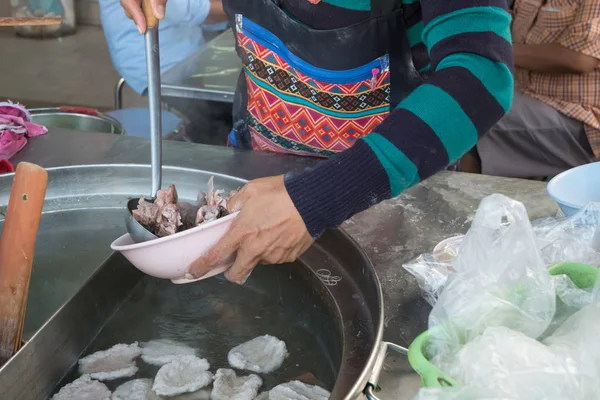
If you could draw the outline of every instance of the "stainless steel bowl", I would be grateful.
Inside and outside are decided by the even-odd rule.
[[[44,125],[48,128],[59,128],[76,130],[88,132],[97,132],[123,135],[127,133],[120,122],[113,118],[98,111],[95,115],[73,112],[67,112],[63,111],[59,108],[43,108],[41,109],[31,109],[32,121],[38,124]]]

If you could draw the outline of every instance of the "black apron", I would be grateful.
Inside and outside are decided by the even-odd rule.
[[[369,133],[410,93],[423,81],[414,67],[400,0],[372,0],[371,17],[353,25],[336,29],[316,30],[294,20],[282,8],[277,0],[222,0],[236,37],[236,49],[245,66],[239,78],[233,109],[233,129],[229,140],[235,147],[309,156],[328,157],[351,146],[359,138]],[[316,7],[305,0],[297,0],[300,7]]]

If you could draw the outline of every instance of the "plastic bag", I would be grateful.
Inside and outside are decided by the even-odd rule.
[[[413,400],[514,400],[493,393],[484,386],[479,387],[467,386],[463,387],[428,388],[421,388]]]
[[[598,283],[600,283],[600,275],[594,288],[582,289],[576,286],[567,275],[558,275],[552,277],[554,281],[556,294],[563,304],[569,307],[580,309],[590,304],[595,301],[599,294],[600,288]]]
[[[540,250],[545,264],[549,266],[562,262],[579,262],[600,267],[600,203],[591,203],[571,217],[547,218],[537,220],[532,223],[537,245]],[[425,299],[433,306],[450,277],[454,274],[456,266],[453,264],[459,253],[464,239],[464,234],[447,239],[439,244],[432,253],[425,253],[402,266],[415,277]]]
[[[402,266],[415,277],[420,288],[423,296],[430,305],[434,306],[449,277],[455,273],[453,266],[449,263],[440,261],[433,253],[427,253],[421,255],[409,263]]]
[[[432,307],[436,302],[449,277],[456,272],[452,264],[458,255],[465,235],[457,235],[444,240],[435,247],[432,253],[422,254],[414,260],[402,266],[415,277],[424,297]]]
[[[461,250],[454,264],[456,272],[448,281],[429,317],[430,338],[428,352],[433,357],[432,361],[437,365],[458,352],[461,347],[483,333],[489,327],[504,326],[533,338],[540,336],[548,327],[554,314],[556,299],[552,280],[546,269],[536,245],[533,232],[524,205],[497,193],[482,200],[471,227],[462,244]]]
[[[522,400],[537,399],[582,399],[574,394],[579,390],[578,380],[570,372],[568,367],[563,358],[554,353],[551,349],[538,341],[519,332],[503,327],[489,327],[483,334],[467,344],[453,357],[441,366],[444,371],[459,381],[467,385],[485,384],[488,389],[497,396],[506,398]]]
[[[426,253],[419,256],[415,259],[403,265],[404,268],[415,277],[425,299],[433,306],[446,283],[449,277],[455,273],[455,269],[452,264],[458,255],[464,239],[464,235],[457,235],[441,241],[434,249],[432,253]]]
[[[552,352],[562,359],[563,364],[569,366],[569,372],[577,381],[577,392],[573,392],[572,399],[596,400],[600,398],[600,302],[597,290],[595,290],[595,300],[570,317],[549,337],[543,341]]]
[[[572,262],[579,262],[600,267],[600,203],[590,203],[574,215],[570,217],[556,218],[549,218],[538,220],[533,223],[537,245],[541,250],[545,263],[549,265],[567,261]]]
[[[557,296],[556,311],[552,321],[549,327],[539,339],[543,339],[552,334],[570,317],[582,308],[592,303],[597,298],[600,287],[598,284],[595,288],[581,289],[575,285],[567,275],[558,275],[551,278],[554,280],[556,296]],[[600,285],[600,277],[596,280]]]

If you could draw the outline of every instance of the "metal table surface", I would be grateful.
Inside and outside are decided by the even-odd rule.
[[[233,32],[229,29],[207,43],[199,50],[169,70],[162,74],[161,81],[162,96],[169,97],[187,98],[232,103],[237,80],[241,70],[242,64],[235,51]]]
[[[524,203],[531,219],[557,214],[558,208],[545,194],[545,183],[456,173],[443,172],[414,187],[395,199],[389,200],[353,217],[342,226],[359,244],[371,258],[382,284],[385,304],[385,324],[384,339],[406,346],[425,328],[430,307],[421,297],[416,281],[402,268],[402,263],[430,250],[440,241],[454,234],[467,232],[481,198],[493,193],[502,193]],[[27,147],[10,161],[31,161],[47,167],[87,164],[150,163],[150,142],[144,139],[106,134],[97,134],[55,129],[44,136],[31,140]],[[304,168],[314,163],[311,159],[273,155],[234,150],[229,148],[166,141],[162,144],[164,165],[201,169],[248,179],[283,173],[292,169]],[[391,356],[386,363],[386,372],[381,376],[382,398],[411,399],[419,385],[419,380],[403,358]],[[106,242],[107,255],[111,252]]]

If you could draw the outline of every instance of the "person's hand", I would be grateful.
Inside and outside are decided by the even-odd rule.
[[[141,6],[142,0],[120,0],[121,6],[122,6],[127,17],[133,20],[141,34],[145,33],[146,29],[146,20]],[[161,20],[164,19],[167,0],[149,0],[153,12],[157,19]]]
[[[188,274],[199,279],[221,262],[237,252],[233,266],[225,272],[225,276],[229,281],[243,285],[257,264],[278,264],[294,261],[309,248],[313,240],[285,188],[283,175],[251,181],[227,203],[230,212],[240,211],[224,238],[203,256],[192,263],[188,269]]]

